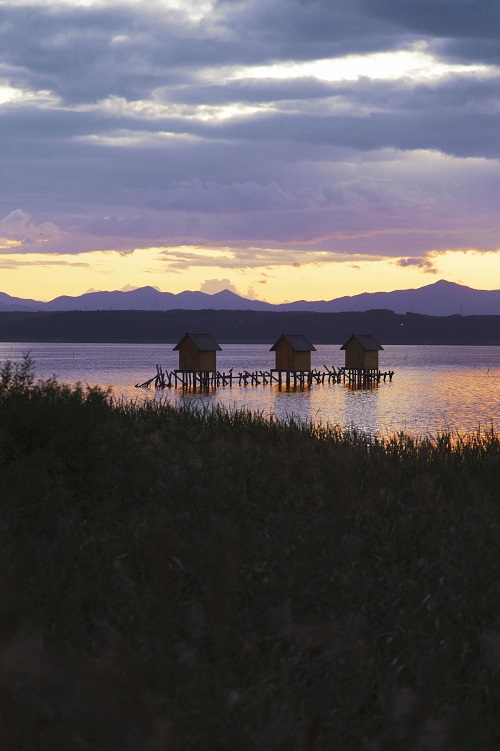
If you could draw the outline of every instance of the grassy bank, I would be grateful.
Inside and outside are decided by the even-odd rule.
[[[494,434],[453,441],[446,433],[434,440],[414,441],[403,434],[381,444],[356,434],[273,422],[241,412],[200,413],[156,405],[114,404],[105,391],[34,382],[29,360],[17,365],[5,364],[0,372],[0,747],[11,749],[186,750],[347,750],[498,749],[500,745],[500,438]]]

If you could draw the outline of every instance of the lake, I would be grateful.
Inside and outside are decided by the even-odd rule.
[[[380,370],[395,370],[392,383],[383,382],[372,388],[354,390],[345,384],[315,385],[303,390],[280,390],[274,385],[220,387],[208,393],[196,394],[184,393],[179,389],[137,389],[134,384],[144,382],[155,374],[157,362],[166,370],[173,370],[178,365],[178,353],[173,351],[173,344],[140,344],[0,343],[0,363],[7,359],[16,360],[29,350],[35,362],[37,378],[55,377],[66,383],[82,382],[91,385],[112,386],[114,393],[127,399],[161,399],[176,404],[193,404],[210,407],[219,404],[232,408],[245,408],[282,419],[291,417],[349,428],[353,427],[373,435],[389,435],[402,431],[421,436],[452,429],[462,433],[498,429],[500,422],[500,347],[414,346],[385,345],[380,355]],[[268,352],[271,345],[226,344],[218,354],[217,364],[219,371],[268,370],[274,365],[274,353]],[[312,353],[312,368],[341,367],[344,363],[344,354],[337,345],[316,345],[317,351]]]

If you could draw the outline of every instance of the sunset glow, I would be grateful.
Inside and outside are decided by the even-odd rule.
[[[310,77],[325,81],[355,81],[361,78],[367,78],[373,80],[396,80],[407,79],[414,82],[436,79],[446,76],[457,75],[491,75],[500,76],[500,71],[493,66],[479,65],[463,65],[449,64],[442,62],[427,52],[425,43],[417,43],[413,49],[376,53],[365,55],[348,55],[342,58],[317,60],[298,63],[280,63],[252,68],[245,68],[235,74],[233,78],[288,79]]]
[[[274,0],[228,3],[161,0],[144,5],[132,0],[29,0],[0,0],[0,121],[2,190],[0,194],[0,292],[44,301],[63,294],[78,295],[89,289],[115,289],[152,285],[169,292],[227,285],[243,295],[273,301],[326,299],[365,292],[424,286],[441,278],[484,289],[500,288],[498,199],[500,184],[498,132],[500,107],[500,54],[488,31],[498,20],[494,7],[465,5],[452,22],[439,4],[423,15],[417,5],[351,3],[345,5]]]

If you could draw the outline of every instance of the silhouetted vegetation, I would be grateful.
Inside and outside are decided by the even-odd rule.
[[[462,437],[445,433],[418,440],[403,434],[384,441],[330,427],[278,422],[240,411],[176,409],[166,404],[115,402],[109,391],[34,381],[31,361],[0,367],[0,532],[2,541],[0,619],[0,747],[8,749],[182,750],[350,749],[499,749],[500,737],[498,702],[500,655],[500,505],[499,500],[500,438],[493,432]]]
[[[217,310],[203,310],[129,311],[83,311],[30,313],[26,312],[0,313],[0,341],[51,342],[177,342],[187,332],[208,332],[219,342],[238,342],[273,343],[284,332],[299,332],[315,343],[343,344],[353,332],[369,332],[384,344],[500,345],[500,316],[491,315],[461,316],[431,316],[409,313],[403,315],[387,310],[373,310],[365,312],[325,313],[297,312],[268,312]]]

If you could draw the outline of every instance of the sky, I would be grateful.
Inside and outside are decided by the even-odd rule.
[[[496,0],[80,0],[0,0],[0,291],[18,297],[49,300],[61,294],[78,295],[91,290],[123,290],[149,285],[164,291],[200,290],[211,293],[227,288],[245,296],[274,302],[327,299],[364,292],[420,287],[444,279],[483,289],[500,289],[500,3]]]

